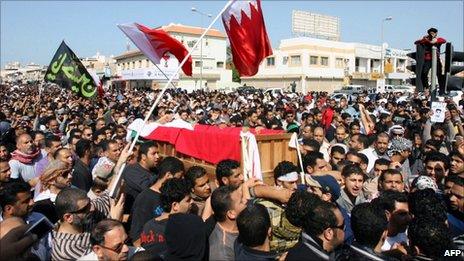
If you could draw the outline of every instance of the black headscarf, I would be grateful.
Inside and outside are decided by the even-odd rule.
[[[183,214],[179,213],[170,215],[165,231],[166,242],[168,249],[164,260],[208,260],[208,249],[206,227],[202,219],[198,216],[191,214]]]

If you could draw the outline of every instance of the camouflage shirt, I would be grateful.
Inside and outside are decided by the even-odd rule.
[[[270,216],[271,223],[272,229],[272,233],[270,241],[270,245],[271,251],[274,251],[278,253],[282,253],[287,251],[295,245],[298,241],[300,237],[301,232],[300,228],[296,227],[289,222],[285,215],[285,211],[284,207],[280,204],[275,202],[261,199],[257,199],[255,202],[265,206]]]

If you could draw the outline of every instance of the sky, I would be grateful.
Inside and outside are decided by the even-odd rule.
[[[37,64],[48,65],[63,38],[70,48],[80,57],[90,57],[99,52],[103,55],[119,55],[126,50],[127,39],[115,25],[124,23],[137,22],[150,27],[156,27],[173,23],[196,26],[207,26],[225,5],[227,1],[74,1],[8,1],[0,0],[1,44],[0,62],[2,68],[7,62],[18,61],[24,64],[32,62]],[[384,39],[392,48],[405,49],[414,49],[413,42],[426,34],[426,30],[431,27],[437,28],[440,36],[453,43],[456,50],[464,50],[463,23],[464,1],[298,1],[262,0],[262,6],[268,34],[274,49],[279,47],[280,40],[292,38],[292,10],[299,10],[339,17],[341,26],[341,42],[356,42],[380,45],[382,19],[391,15],[393,20],[384,22]],[[207,14],[212,14],[212,19],[191,11],[192,6]],[[221,19],[212,27],[224,31]]]

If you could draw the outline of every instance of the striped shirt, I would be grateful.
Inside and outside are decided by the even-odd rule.
[[[91,251],[90,237],[90,233],[86,232],[78,234],[74,234],[64,233],[54,231],[53,234],[52,259],[57,261],[62,260],[75,260],[81,257],[90,253]]]
[[[56,231],[52,232],[53,239],[52,250],[51,252],[52,260],[56,261],[69,260],[75,260],[91,252],[90,233],[95,225],[102,219],[109,217],[110,204],[110,200],[107,190],[102,195],[91,202],[92,205],[95,210],[91,213],[89,225],[85,228],[83,233],[75,234],[64,233]]]

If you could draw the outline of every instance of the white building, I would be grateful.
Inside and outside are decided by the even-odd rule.
[[[376,81],[381,77],[381,46],[369,45],[368,44],[354,43],[355,51],[355,70],[350,74],[351,84],[357,84],[369,86],[376,86]],[[406,65],[408,64],[409,58],[407,55],[407,51],[399,49],[387,48],[384,49],[385,73],[385,78],[386,84],[397,85],[404,84],[406,80],[412,76],[412,73],[406,70]]]
[[[46,67],[38,64],[30,63],[23,67],[19,62],[8,63],[0,73],[1,78],[1,82],[20,83],[25,83],[38,82],[43,81],[46,71]]]
[[[232,70],[226,69],[227,49],[227,38],[224,33],[215,29],[210,29],[203,40],[201,49],[201,42],[192,53],[192,77],[185,75],[181,70],[177,79],[173,82],[175,86],[189,90],[204,88],[214,89],[226,86],[232,82]],[[145,88],[162,88],[167,81],[165,76],[161,74],[154,64],[150,61],[137,49],[129,51],[115,57],[117,68],[116,74],[119,79],[113,82],[116,87]],[[200,36],[204,32],[204,28],[181,25],[181,24],[170,24],[160,28],[184,44],[189,51],[195,44]],[[179,63],[174,56],[170,57],[165,57],[158,66],[169,76],[173,74]],[[200,78],[203,83],[200,85]],[[202,74],[200,69],[202,66]]]
[[[104,76],[109,77],[111,77],[112,74],[116,73],[116,60],[115,60],[113,55],[110,55],[109,57],[102,55],[98,52],[94,56],[90,57],[80,58],[80,59],[82,63],[89,71],[93,71],[94,72],[101,78]]]
[[[273,50],[273,55],[265,59],[261,65],[257,74],[252,77],[242,77],[242,83],[261,88],[281,87],[286,88],[294,81],[297,85],[297,91],[326,91],[331,92],[347,84],[361,84],[373,87],[377,85],[377,80],[380,76],[381,47],[372,45],[334,41],[303,37],[282,40],[278,49]],[[405,69],[407,59],[406,52],[398,49],[387,49],[384,59],[390,61],[393,66],[393,72],[387,75],[387,84],[400,84],[411,76]]]

